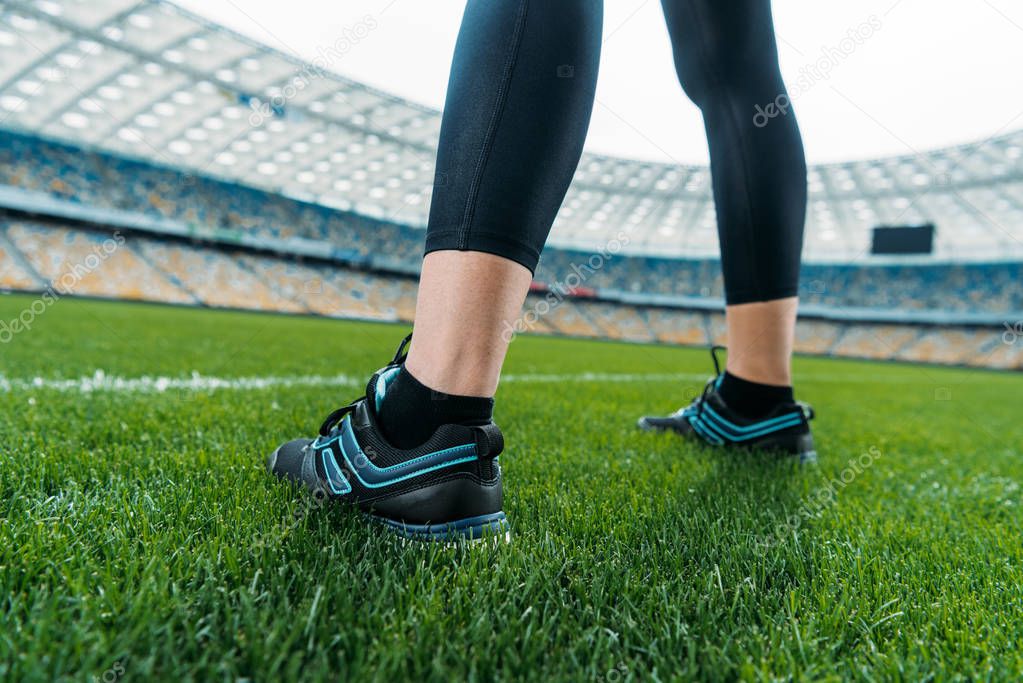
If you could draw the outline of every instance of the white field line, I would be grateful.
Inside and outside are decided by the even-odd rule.
[[[137,377],[124,377],[108,375],[98,369],[92,376],[83,376],[76,379],[10,378],[0,375],[0,392],[47,390],[69,393],[109,392],[118,393],[161,393],[169,391],[204,392],[223,390],[235,390],[246,391],[273,388],[362,386],[366,380],[345,375],[332,375],[223,377],[209,376],[195,372],[186,377],[147,376]],[[579,374],[510,374],[503,377],[501,382],[518,383],[603,382],[650,382],[659,381],[672,382],[690,379],[706,379],[706,375],[666,374],[622,374],[583,373]]]
[[[0,375],[0,393],[27,392],[46,390],[68,393],[86,394],[94,392],[156,394],[172,391],[198,392],[229,391],[247,391],[274,388],[315,387],[343,387],[362,386],[367,380],[342,374],[332,375],[221,377],[202,375],[196,371],[185,377],[150,376],[128,377],[109,375],[97,369],[92,375],[69,379],[29,378],[11,378]],[[502,383],[532,383],[539,384],[562,383],[644,383],[705,382],[709,375],[703,373],[600,373],[544,374],[527,373],[506,375],[501,378]],[[802,379],[811,382],[854,383],[907,383],[905,378],[891,378],[883,376],[813,375]]]
[[[531,373],[502,375],[500,383],[546,383],[579,382],[587,383],[622,382],[626,383],[637,382],[675,382],[695,380],[704,382],[708,379],[709,375],[705,373],[700,374],[672,373],[599,373],[584,372],[572,374],[537,374]]]
[[[40,377],[29,379],[17,379],[0,376],[0,392],[44,390],[73,393],[107,392],[120,393],[160,393],[177,390],[189,392],[201,392],[223,390],[253,390],[282,387],[310,387],[351,386],[362,382],[346,375],[326,376],[283,376],[237,377],[228,378],[202,375],[196,372],[187,377],[145,376],[137,377],[107,376],[102,370],[98,370],[91,376],[85,376],[75,379],[48,379]]]

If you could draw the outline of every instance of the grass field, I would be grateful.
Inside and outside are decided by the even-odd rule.
[[[263,458],[280,440],[313,433],[327,412],[357,395],[367,374],[386,363],[406,329],[399,326],[62,299],[0,349],[0,585],[0,680],[276,680],[297,678],[365,681],[510,679],[604,681],[688,679],[1018,680],[1023,672],[1023,558],[1021,502],[1023,375],[801,358],[796,363],[797,392],[816,406],[819,467],[803,468],[737,456],[634,430],[639,413],[674,409],[700,388],[710,369],[706,351],[534,337],[514,341],[496,412],[509,444],[502,458],[512,544],[471,548],[400,545],[339,508],[310,509],[296,493],[265,475]],[[11,320],[32,302],[27,296],[0,296],[0,320]]]

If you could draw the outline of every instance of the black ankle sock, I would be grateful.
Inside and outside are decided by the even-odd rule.
[[[397,448],[408,449],[423,444],[441,425],[456,423],[470,424],[487,422],[492,418],[494,399],[490,398],[453,395],[435,391],[420,382],[403,366],[388,388],[377,413],[378,423],[388,441]]]
[[[766,415],[779,404],[794,402],[794,396],[792,386],[776,386],[752,382],[738,377],[726,371],[717,392],[728,406],[743,416],[755,419]]]

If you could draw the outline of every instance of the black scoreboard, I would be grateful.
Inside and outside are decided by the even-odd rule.
[[[878,226],[873,229],[873,235],[871,253],[880,255],[887,254],[932,254],[935,229],[934,223],[913,226]]]

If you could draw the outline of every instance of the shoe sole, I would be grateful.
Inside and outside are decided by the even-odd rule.
[[[812,433],[794,435],[788,434],[780,435],[778,439],[770,439],[752,447],[753,451],[768,452],[779,452],[790,459],[798,461],[798,465],[815,465],[818,461],[818,456],[814,443]]]
[[[777,452],[790,459],[797,460],[800,465],[812,465],[818,463],[818,455],[814,445],[812,434],[799,434],[795,440],[783,439],[782,442],[770,441],[763,444],[747,446],[737,443],[731,443],[722,445],[712,444],[701,438],[700,442],[716,447],[743,449],[751,451],[764,453]],[[662,426],[651,424],[646,417],[641,417],[637,422],[637,426],[640,430],[648,432],[672,432],[687,438],[694,432],[685,431],[672,426]]]
[[[437,524],[412,524],[366,513],[366,517],[375,523],[385,526],[388,531],[404,539],[425,542],[436,542],[445,543],[468,542],[476,543],[491,540],[498,542],[510,543],[510,527],[504,511]]]
[[[652,432],[659,432],[670,431],[679,434],[683,434],[687,433],[673,426],[663,426],[652,424],[646,417],[642,417],[637,420],[637,426],[641,431]]]
[[[363,516],[375,524],[383,525],[387,531],[405,539],[426,542],[452,543],[457,542],[479,542],[490,539],[510,543],[510,527],[504,511],[442,523],[428,524],[412,524],[402,521],[363,512]],[[281,478],[275,471],[279,447],[269,455],[266,464],[268,472],[276,477]],[[323,491],[322,487],[317,489],[317,494]],[[324,496],[316,495],[318,499]]]

